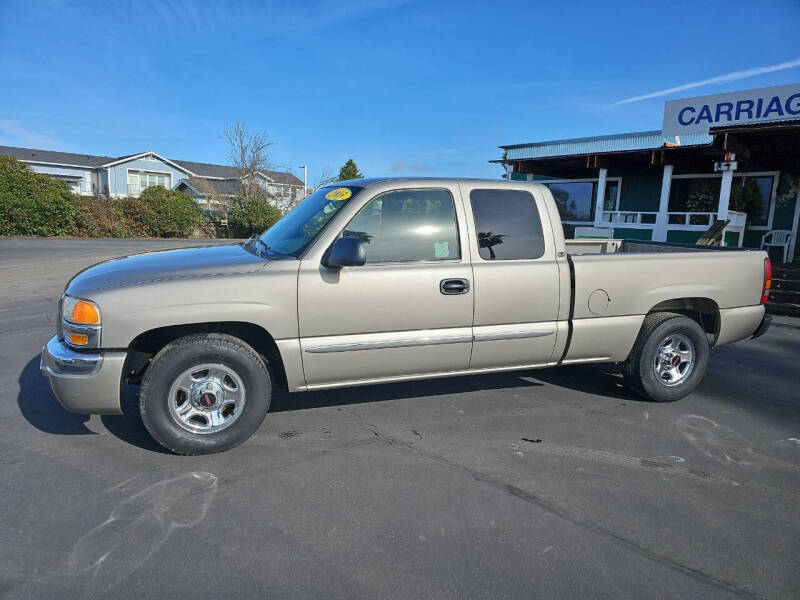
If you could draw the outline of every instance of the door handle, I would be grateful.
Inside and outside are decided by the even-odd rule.
[[[465,294],[469,292],[470,286],[468,279],[445,279],[440,282],[440,292],[445,295],[452,295]]]

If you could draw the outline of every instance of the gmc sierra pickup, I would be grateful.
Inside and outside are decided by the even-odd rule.
[[[557,207],[547,187],[532,183],[457,179],[364,179],[337,183],[317,190],[265,233],[240,244],[147,253],[107,261],[80,272],[68,284],[58,306],[58,329],[42,351],[42,368],[61,404],[72,412],[121,413],[120,390],[124,382],[140,384],[139,403],[143,422],[156,441],[178,454],[221,452],[242,442],[256,431],[268,411],[273,385],[293,392],[406,380],[583,363],[622,362],[626,384],[651,401],[673,401],[690,393],[702,380],[709,358],[709,348],[764,333],[770,322],[763,311],[772,273],[765,252],[617,240],[565,241]]]

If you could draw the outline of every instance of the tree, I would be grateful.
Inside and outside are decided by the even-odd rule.
[[[488,248],[491,260],[496,258],[493,248],[495,246],[503,243],[504,239],[508,235],[502,234],[496,234],[492,232],[479,232],[478,234],[479,248]]]
[[[237,171],[237,175],[241,184],[241,198],[246,202],[259,198],[269,199],[270,195],[266,187],[262,174],[269,170],[270,162],[269,149],[272,144],[266,131],[251,131],[247,125],[237,121],[224,130],[222,137],[228,144],[230,148],[229,155],[230,163]]]
[[[359,179],[365,176],[361,173],[360,173],[356,164],[352,158],[349,158],[346,162],[341,168],[337,180],[342,181],[353,179]]]

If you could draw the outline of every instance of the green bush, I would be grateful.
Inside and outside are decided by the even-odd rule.
[[[259,234],[267,230],[282,217],[281,211],[264,197],[257,197],[252,199],[238,198],[234,201],[229,213],[229,223],[233,237],[248,237],[253,234]]]
[[[75,216],[77,209],[65,182],[47,175],[35,173],[22,163],[9,156],[0,156],[0,235],[31,235],[40,236],[69,235],[73,233]]]
[[[138,199],[130,199],[127,207],[136,221],[140,223],[143,235],[155,237],[184,237],[190,234],[199,224],[202,217],[202,212],[188,194],[174,190],[169,190],[155,185],[144,190]]]

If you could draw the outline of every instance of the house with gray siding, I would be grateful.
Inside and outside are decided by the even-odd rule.
[[[234,197],[239,187],[239,169],[229,166],[165,158],[152,150],[119,157],[101,156],[4,146],[0,146],[0,155],[9,155],[24,163],[35,172],[47,174],[65,181],[73,193],[83,195],[98,195],[111,198],[138,197],[143,190],[154,185],[187,192],[200,204],[208,203],[209,190],[222,197]],[[278,206],[289,206],[303,199],[304,183],[289,172],[263,171],[258,173],[259,181],[277,200]]]

